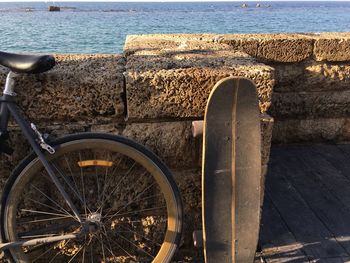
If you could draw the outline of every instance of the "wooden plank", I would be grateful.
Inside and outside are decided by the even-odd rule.
[[[337,147],[343,152],[348,156],[346,157],[350,157],[350,144],[338,144]]]
[[[265,197],[262,215],[262,218],[260,234],[260,243],[262,250],[262,254],[266,262],[272,263],[297,261],[300,262],[309,262],[305,254],[302,250],[302,244],[296,241],[292,233],[290,232],[285,223],[277,211],[274,207],[267,193]]]
[[[350,229],[349,219],[350,217],[350,211],[343,206],[339,201],[329,190],[326,185],[322,180],[323,178],[313,171],[308,170],[304,160],[310,161],[309,149],[292,149],[284,152],[284,161],[281,165],[285,168],[285,176],[294,186],[304,199],[310,208],[315,214],[324,224],[329,231],[333,234],[338,243],[350,254],[350,244],[347,239]],[[313,155],[312,158],[317,158],[317,155]],[[348,184],[349,190],[350,188],[350,184]]]
[[[309,165],[314,165],[313,170],[316,170],[333,194],[338,198],[339,202],[350,209],[350,193],[349,189],[350,181],[350,157],[341,150],[342,146],[330,145],[323,144],[325,145],[313,145],[309,147],[309,154],[306,158],[310,158],[312,155],[312,159],[309,163]],[[350,145],[343,145],[347,148],[350,148]]]
[[[296,190],[290,182],[284,177],[285,169],[280,163],[284,161],[283,158],[279,157],[280,153],[273,148],[273,156],[274,160],[271,164],[267,178],[266,189],[272,201],[298,242],[303,243],[303,249],[309,258],[315,259],[342,256],[347,256],[346,251],[338,244],[333,235],[325,226],[309,207],[301,195]]]
[[[350,145],[345,145],[325,144],[319,144],[315,145],[310,145],[310,149],[322,156],[333,166],[339,171],[346,177],[350,180],[350,157],[347,153],[346,155],[346,151],[347,147],[350,151]]]
[[[350,258],[346,257],[336,257],[334,258],[322,258],[318,261],[316,262],[325,263],[340,263],[349,262]]]

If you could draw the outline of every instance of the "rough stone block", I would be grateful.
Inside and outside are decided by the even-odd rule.
[[[350,141],[350,119],[346,118],[326,118],[322,119],[320,118],[318,119],[294,119],[279,121],[275,121],[273,132],[272,141],[274,143],[279,143],[283,144],[288,143],[318,143],[333,142]]]
[[[123,82],[124,60],[122,56],[118,55],[56,55],[57,65],[49,72],[37,75],[21,75],[16,78],[16,91],[18,94],[17,100],[32,120],[37,121],[65,121],[92,120],[105,117],[112,118],[122,117],[124,113],[124,106],[122,98],[123,88]],[[4,84],[6,69],[0,68],[0,85]]]
[[[220,43],[224,43],[230,45],[235,49],[237,49],[247,53],[252,56],[256,57],[260,60],[274,62],[300,62],[312,56],[313,50],[313,38],[299,34],[234,34],[232,35],[223,35],[219,41]]]
[[[201,174],[202,174],[201,170],[197,168],[198,169],[184,170],[176,170],[172,171],[173,174],[181,195],[183,203],[184,211],[184,215],[183,244],[184,247],[193,247],[193,243],[192,234],[194,230],[198,230],[202,229],[202,198],[201,194],[202,190],[201,183],[202,178]],[[194,252],[192,248],[192,254]]]
[[[223,78],[230,76],[239,76],[246,77],[253,80],[257,86],[257,90],[260,101],[260,108],[262,112],[266,111],[270,105],[272,90],[274,83],[274,75],[271,67],[258,63],[252,58],[245,53],[223,50],[198,50],[180,51],[175,50],[171,51],[141,51],[127,57],[126,80],[128,115],[129,119],[160,118],[198,118],[203,117],[207,99],[210,92],[216,82]]]
[[[274,65],[276,82],[274,89],[275,92],[297,92],[320,91],[336,91],[350,89],[350,64],[319,63],[311,62],[312,63],[282,64]]]
[[[221,44],[214,40],[216,35],[210,34],[148,34],[146,35],[128,35],[125,42],[124,47],[124,53],[127,55],[133,54],[137,52],[148,51],[161,51],[188,50],[192,50],[190,49],[199,50],[207,49],[211,50],[230,49],[231,47],[225,44]]]
[[[278,120],[289,119],[307,119],[328,118],[345,117],[350,115],[350,90],[344,90],[346,91],[330,92],[310,92],[288,93],[274,93],[272,106],[269,111],[269,114]]]
[[[165,162],[167,166],[175,168],[190,168],[196,167],[197,163],[198,154],[195,140],[192,136],[191,129],[191,122],[185,122],[174,122],[152,123],[136,123],[128,124],[122,134],[122,135],[135,140],[150,149],[156,154]]]
[[[23,136],[19,127],[10,125],[8,129],[9,133],[9,139],[7,142],[8,144],[14,151],[12,155],[8,155],[1,153],[0,154],[0,195],[7,179],[11,173],[18,164],[22,160],[31,152],[31,147]],[[56,123],[58,124],[47,126],[37,126],[42,133],[46,133],[50,134],[50,139],[61,137],[61,136],[79,132],[83,132],[87,130],[88,125],[83,123],[72,123],[60,124]]]
[[[226,44],[233,48],[234,50],[238,50],[246,53],[254,57],[257,57],[259,43],[259,39],[257,35],[237,34],[227,34],[223,35],[218,35],[213,39],[217,42],[221,44]]]
[[[198,167],[198,152],[197,141],[192,136],[191,125],[191,121],[179,121],[177,122],[164,122],[142,123],[127,123],[126,126],[121,126],[117,124],[95,125],[91,127],[90,131],[116,134],[130,138],[143,145],[152,151],[162,159],[166,165],[172,168],[182,168],[180,169]]]
[[[270,116],[268,114],[264,113],[265,114],[261,114],[260,118],[261,128],[261,136],[262,140],[261,143],[261,147],[262,165],[267,165],[269,161],[270,151],[271,146],[272,134],[274,123],[274,119]]]
[[[318,61],[346,61],[350,60],[350,33],[321,33],[314,38],[316,38],[315,42],[314,53],[315,59]]]

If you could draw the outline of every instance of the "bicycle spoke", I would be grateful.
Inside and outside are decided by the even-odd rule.
[[[114,255],[113,250],[111,246],[110,242],[107,242],[109,247],[108,249],[110,252],[115,262],[116,259],[116,256]],[[105,233],[106,232],[105,228],[103,225],[102,229]],[[101,238],[102,240],[102,237]]]
[[[129,227],[126,227],[122,225],[121,227],[122,227],[127,231],[125,232],[130,232],[135,234],[147,240],[160,247],[162,245],[160,244],[159,243],[154,241],[139,233],[130,229]],[[119,234],[119,231],[118,232]]]
[[[133,256],[127,251],[122,247],[114,240],[109,238],[108,234],[107,233],[105,229],[104,232],[102,232],[104,236],[105,236],[107,240],[111,241],[127,254],[129,256],[132,258]]]
[[[51,215],[63,218],[73,218],[73,216],[64,214],[60,214],[48,212],[41,211],[37,210],[25,209],[21,209],[21,211],[25,212],[29,212],[39,214]]]
[[[70,173],[72,178],[75,185],[75,187],[79,193],[79,189],[75,179],[75,177],[72,171],[69,161],[68,162],[67,158],[65,154],[63,155],[65,160],[68,167],[68,169]]]
[[[143,194],[149,189],[156,184],[155,183],[151,184],[151,185],[147,187],[141,192],[132,200],[123,207],[116,212],[116,213],[112,215],[112,217],[116,215],[118,215],[118,213],[127,207],[131,204],[135,202],[137,199],[138,198]],[[108,215],[107,213],[106,217]]]
[[[62,212],[64,212],[68,215],[72,215],[61,206],[51,198],[44,193],[42,191],[32,184],[29,185],[31,186],[35,189],[41,194],[49,200],[58,206],[58,207],[62,209]]]
[[[150,254],[141,247],[139,247],[135,244],[123,236],[119,234],[118,237],[120,237],[124,240],[131,244],[133,246],[138,250],[140,250],[145,253],[145,254],[149,256],[150,256],[153,260],[154,256]]]
[[[35,200],[30,198],[27,199],[32,202],[40,205],[51,209],[56,211],[57,212],[65,212],[63,211],[58,209],[52,206],[50,206],[41,202]],[[70,215],[72,214],[67,214]]]
[[[83,171],[82,167],[80,167],[81,174],[80,172],[80,174],[82,186],[83,196],[83,202],[85,213],[86,214],[87,214],[87,210],[89,210],[90,214],[91,212],[87,207],[86,201],[85,188],[84,180]],[[79,160],[82,161],[81,154],[79,151]]]
[[[54,164],[51,165],[57,170],[57,171],[69,187],[73,192],[78,199],[84,204],[82,205],[86,205],[84,203],[84,201],[80,195],[80,193],[79,195],[76,188],[75,190],[70,181],[69,180],[59,168]]]
[[[33,263],[45,255],[49,252],[53,250],[55,248],[53,246],[51,247],[47,250],[41,254],[32,261]],[[51,259],[51,261],[49,263],[53,261]],[[55,255],[54,258],[56,257]],[[52,245],[51,243],[50,245]]]
[[[118,214],[116,215],[120,217],[121,216],[136,214],[140,212],[151,211],[160,209],[165,208],[167,207],[165,206],[161,206],[163,207],[157,207],[153,208],[143,209],[135,211],[128,212],[126,213]],[[108,221],[107,222],[112,219],[111,218],[111,217],[113,217],[114,216],[109,216],[106,218],[110,218]]]
[[[124,175],[117,184],[115,188],[111,191],[107,197],[103,199],[102,203],[100,205],[97,210],[98,212],[101,208],[102,211],[103,206],[106,201],[107,200],[111,197],[118,188],[119,186],[126,177],[127,179],[127,177],[132,170],[136,165],[136,164],[135,160],[133,164],[126,174],[124,174]],[[102,196],[104,196],[104,191],[103,194]]]
[[[108,179],[108,183],[106,183],[106,180],[104,180],[105,182],[103,186],[103,190],[101,196],[101,198],[104,198],[104,194],[106,190],[106,185],[110,185],[109,184],[112,180],[114,177],[115,173],[118,169],[121,162],[122,158],[120,158],[117,164],[116,164],[114,169],[110,176],[107,177],[109,177]],[[103,200],[99,199],[99,203],[102,203],[102,201]],[[98,208],[97,211],[99,210]]]
[[[59,239],[63,235],[80,233],[79,238],[70,239],[15,249],[17,258],[21,262],[63,262],[67,263],[80,262],[102,263],[115,262],[153,262],[155,258],[159,262],[167,261],[172,257],[175,246],[173,240],[177,240],[177,233],[169,235],[171,239],[164,241],[168,233],[167,227],[177,227],[178,221],[176,210],[177,205],[172,185],[167,183],[166,172],[158,163],[153,161],[152,156],[136,147],[121,142],[101,138],[90,140],[83,136],[81,140],[69,140],[58,147],[56,153],[50,156],[49,161],[63,187],[75,206],[80,218],[87,223],[82,225],[74,215],[61,194],[52,183],[44,168],[40,162],[32,162],[20,175],[10,191],[5,216],[5,222],[8,226],[8,242],[25,241],[40,238],[44,239],[50,237]],[[171,242],[168,246],[163,246],[163,242]],[[176,219],[169,222],[169,215]]]
[[[74,217],[68,216],[66,217],[55,217],[44,219],[39,219],[28,221],[20,222],[22,221],[20,221],[16,224],[21,225],[29,223],[40,223],[50,221],[62,220],[66,220],[71,218],[75,218]],[[77,222],[76,219],[75,221]]]

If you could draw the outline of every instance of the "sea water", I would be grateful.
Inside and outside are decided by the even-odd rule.
[[[249,2],[247,8],[242,8],[243,2],[162,2],[127,3],[83,2],[0,3],[0,50],[11,52],[83,53],[120,53],[127,34],[172,33],[263,33],[286,32],[323,32],[328,31],[339,32],[350,31],[350,2],[338,2],[334,1],[324,2],[287,2]],[[61,7],[61,12],[47,12],[49,4]]]

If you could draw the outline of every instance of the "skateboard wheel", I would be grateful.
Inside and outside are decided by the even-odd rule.
[[[198,121],[193,121],[192,124],[192,133],[193,137],[198,137],[203,134],[203,131],[204,121],[202,120]]]
[[[195,230],[197,231],[193,231],[193,236],[194,246],[197,248],[203,248],[203,232],[200,230]]]

